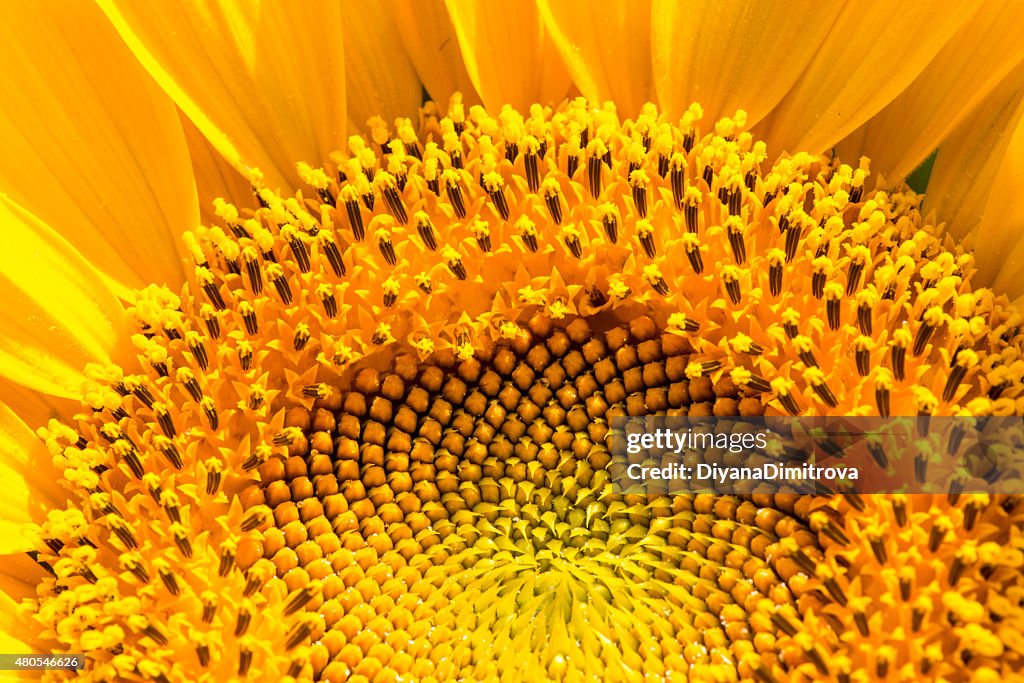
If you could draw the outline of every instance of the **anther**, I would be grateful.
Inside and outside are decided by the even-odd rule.
[[[596,199],[600,196],[602,188],[602,182],[601,175],[603,164],[599,150],[605,146],[599,139],[596,139],[588,145],[588,158],[587,165],[589,190],[592,197]]]
[[[168,517],[172,522],[181,523],[180,501],[174,491],[161,491],[155,498],[157,498]]]
[[[246,341],[240,341],[238,344],[236,349],[239,361],[240,367],[246,371],[250,369],[253,355],[253,349],[251,344]]]
[[[541,190],[547,207],[552,219],[556,225],[561,225],[563,216],[562,212],[561,195],[561,190],[557,180],[553,178],[548,178],[542,183]]]
[[[691,232],[685,234],[682,238],[685,251],[689,262],[695,274],[701,274],[704,268],[702,257],[700,251],[700,244],[699,239],[696,234]]]
[[[203,371],[207,370],[209,366],[209,360],[202,337],[196,333],[191,331],[186,333],[185,339],[191,353],[196,362]]]
[[[438,247],[435,230],[429,216],[426,212],[420,211],[415,214],[414,218],[416,223],[417,231],[427,248],[432,251],[436,251]]]
[[[400,286],[397,280],[390,277],[381,284],[383,292],[383,303],[385,307],[390,308],[397,302],[400,291]],[[328,314],[333,318],[337,313],[337,305],[335,300],[332,313],[328,309]],[[332,299],[333,301],[333,292]]]
[[[537,234],[534,222],[524,214],[516,223],[516,226],[519,231],[522,240],[524,244],[530,252],[536,252],[538,248]]]
[[[285,305],[290,305],[293,300],[292,292],[287,278],[284,273],[283,269],[278,263],[268,263],[266,266],[266,274],[268,278],[274,286],[280,298]]]
[[[309,617],[300,621],[288,632],[285,644],[285,649],[290,650],[297,646],[313,632],[313,626],[311,619],[317,617],[311,614]]]
[[[846,296],[852,296],[855,291],[859,288],[865,265],[870,258],[870,252],[866,246],[859,245],[851,249],[851,260],[847,275]]]
[[[143,403],[147,408],[152,408],[155,399],[147,386],[140,380],[129,381],[126,377],[125,383],[125,387],[130,389],[131,393]]]
[[[838,402],[834,394],[827,384],[824,372],[816,367],[809,367],[804,371],[804,376],[810,385],[812,389],[824,403],[833,408],[837,406]]]
[[[670,329],[685,332],[695,332],[699,330],[700,326],[699,322],[688,318],[685,314],[676,312],[670,315],[668,321],[668,325]]]
[[[315,169],[305,163],[299,162],[296,166],[301,179],[315,190],[322,203],[335,207],[335,199],[330,190],[329,185],[330,181],[326,173],[321,169]]]
[[[832,260],[825,256],[817,256],[812,263],[814,271],[812,275],[812,295],[817,299],[821,299],[824,292],[826,282],[832,268]]]
[[[446,261],[449,269],[459,280],[466,280],[468,275],[459,253],[453,247],[446,247],[441,254]]]
[[[669,288],[659,269],[654,263],[643,267],[643,277],[651,286],[655,291],[662,295],[667,295],[669,292]]]
[[[538,189],[540,185],[540,179],[538,167],[538,156],[536,152],[528,150],[524,157],[524,166],[528,187],[530,191],[535,193]]]
[[[459,219],[465,219],[467,214],[458,172],[448,168],[442,175],[442,180],[444,184],[447,196],[456,214]]]
[[[315,583],[311,583],[295,591],[288,599],[285,605],[284,612],[286,616],[294,613],[303,607],[316,595],[320,592],[320,586]]]
[[[332,270],[336,276],[342,276],[346,274],[346,268],[344,264],[340,250],[330,233],[326,230],[321,230],[316,236]]]
[[[166,645],[169,641],[167,637],[154,625],[148,621],[143,615],[137,615],[141,621],[137,622],[139,626],[138,631],[142,634],[152,639],[157,643],[162,646]]]
[[[772,295],[776,297],[781,293],[783,281],[783,269],[785,261],[785,253],[779,249],[772,249],[767,253],[767,258],[769,265],[769,288]]]
[[[679,210],[683,208],[685,188],[684,184],[685,180],[685,170],[687,163],[684,155],[677,152],[672,155],[669,161],[669,175],[672,194],[675,208]]]
[[[618,237],[618,211],[612,203],[606,203],[599,206],[599,212],[601,216],[601,221],[608,239],[612,244],[617,243]]]
[[[308,326],[304,323],[299,323],[296,327],[293,340],[293,347],[295,351],[301,351],[309,341],[310,337],[310,332]]]
[[[165,561],[160,561],[158,565],[155,560],[153,565],[157,565],[157,573],[163,583],[172,596],[178,596],[180,593],[180,587],[174,573],[169,564]]]
[[[399,193],[399,189],[394,176],[386,171],[379,171],[374,179],[374,185],[376,190],[383,196],[389,212],[397,221],[403,225],[408,224],[408,217],[404,203]]]
[[[305,244],[294,229],[289,226],[285,226],[281,231],[281,235],[288,243],[296,263],[303,274],[309,272],[311,267],[309,258],[309,254]]]
[[[744,234],[747,228],[743,223],[741,219],[736,216],[730,216],[726,221],[725,226],[727,233],[734,260],[737,265],[742,265],[746,260],[746,247]]]
[[[873,309],[879,304],[879,298],[873,287],[870,286],[858,293],[857,300],[857,309],[858,327],[863,335],[871,336],[873,328]]]
[[[922,386],[914,386],[912,389],[918,416],[917,423],[918,432],[922,437],[927,435],[931,415],[933,415],[937,404],[937,400],[930,390]]]
[[[212,430],[217,430],[219,426],[219,419],[213,398],[211,397],[205,397],[200,401],[200,405],[209,424]]]
[[[766,379],[758,375],[754,374],[745,368],[737,367],[730,372],[730,378],[739,385],[748,387],[756,392],[766,393],[772,390],[771,383]]]
[[[911,341],[910,333],[904,328],[899,328],[893,334],[893,339],[890,350],[893,373],[897,380],[902,381],[905,376],[905,365],[906,351]]]
[[[926,311],[922,317],[921,321],[914,339],[912,350],[913,356],[920,356],[931,338],[935,330],[941,323],[945,316],[940,306],[933,306]]]
[[[891,390],[893,385],[891,375],[881,369],[875,380],[875,400],[877,409],[882,417],[888,417],[890,413]]]
[[[259,527],[265,522],[270,514],[268,509],[264,506],[257,506],[251,510],[241,522],[240,527],[242,531],[250,531]]]
[[[901,528],[906,526],[907,520],[907,516],[906,497],[900,493],[891,500],[891,505],[893,509],[894,516],[897,523]]]
[[[119,516],[115,514],[109,514],[105,518],[111,530],[128,550],[133,550],[137,548],[138,544],[127,522]]]
[[[141,556],[136,552],[127,552],[120,555],[119,560],[120,565],[127,570],[143,584],[147,584],[150,580],[150,576],[143,565],[141,560]]]
[[[648,258],[654,258],[657,252],[653,233],[654,229],[650,222],[645,219],[641,219],[636,222],[636,231],[638,239]]]
[[[326,315],[330,318],[336,317],[338,313],[338,306],[334,286],[329,283],[323,283],[316,288],[316,294],[320,299]]]
[[[198,282],[212,305],[218,310],[223,310],[227,307],[215,282],[213,274],[209,269],[198,265],[195,270],[195,275]]]
[[[726,291],[731,301],[734,305],[738,305],[742,299],[742,296],[739,279],[740,272],[738,268],[734,266],[723,266],[721,276],[725,284]]]
[[[196,648],[197,657],[201,666],[207,667],[211,659],[211,655],[208,642],[201,641],[197,643]]]
[[[643,169],[638,169],[630,174],[628,181],[632,189],[632,198],[638,214],[640,218],[646,218],[648,209],[647,202],[647,189],[650,183],[650,178]]]
[[[242,318],[247,334],[254,337],[258,332],[258,320],[253,306],[247,301],[242,301],[237,305],[237,310]]]
[[[566,246],[575,258],[582,258],[582,246],[578,230],[571,226],[564,226],[561,231],[562,236]]]
[[[358,241],[363,241],[365,234],[365,227],[359,202],[358,193],[350,186],[345,186],[341,191],[340,196],[344,201],[347,218],[354,237]]]
[[[192,554],[192,547],[189,538],[189,532],[184,526],[178,523],[173,523],[170,527],[171,534],[176,546],[185,558],[191,558]]]
[[[176,434],[176,430],[172,420],[165,404],[157,402],[153,406],[154,414],[160,427],[166,437],[173,438]]]
[[[799,329],[798,325],[799,321],[799,315],[793,308],[788,308],[782,313],[783,329],[787,336],[791,339],[795,338],[799,333]]]
[[[479,219],[473,221],[472,229],[478,245],[481,250],[488,253],[492,251],[492,245],[490,233],[490,228],[487,222]]]
[[[425,293],[429,295],[432,291],[432,281],[429,275],[425,273],[420,273],[415,276],[415,280],[418,288]]]
[[[977,353],[970,349],[964,349],[956,356],[956,360],[947,378],[942,395],[942,400],[949,403],[954,397],[958,388],[964,379],[968,371],[977,365],[979,361]]]
[[[387,230],[382,228],[375,233],[375,238],[377,242],[378,249],[385,260],[389,265],[394,266],[397,264],[397,258],[390,234]]]
[[[928,545],[930,552],[935,553],[936,552],[950,530],[950,524],[948,520],[944,518],[940,518],[934,523],[929,535],[929,543]]]
[[[843,292],[842,286],[835,282],[828,282],[823,289],[823,294],[826,301],[826,310],[828,325],[831,330],[837,330],[841,327],[840,313],[840,309]]]
[[[699,225],[699,204],[701,200],[701,195],[700,190],[696,187],[691,185],[686,188],[683,200],[685,205],[683,211],[688,233],[697,233]]]

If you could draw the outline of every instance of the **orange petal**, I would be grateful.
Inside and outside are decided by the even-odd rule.
[[[871,171],[883,173],[887,179],[898,181],[919,165],[1024,58],[1024,42],[1019,38],[1024,24],[1024,2],[987,2],[940,51],[919,76],[891,103],[836,147],[840,158],[856,160],[864,155],[871,157]]]
[[[538,0],[538,6],[546,28],[581,93],[592,102],[614,101],[622,115],[632,117],[638,113],[642,105],[654,99],[651,54],[651,0],[619,0],[597,4],[583,0],[562,1]]]
[[[304,161],[317,165],[327,160],[331,152],[342,148],[345,137],[346,111],[345,67],[340,4],[326,1],[290,2],[283,0],[228,0],[216,3],[194,0],[178,2],[132,2],[124,0],[99,0],[99,3],[135,56],[226,159],[244,174],[251,167],[260,168],[269,187],[300,187],[295,162]]]
[[[414,118],[422,99],[422,86],[406,51],[391,7],[385,3],[356,0],[341,0],[342,11],[349,29],[345,35],[345,73],[348,96],[348,122],[352,131],[367,130],[366,121],[377,114],[390,124],[397,117]]]
[[[255,209],[257,204],[249,181],[225,160],[188,118],[181,113],[180,117],[187,142],[199,199],[200,218],[205,224],[218,222],[214,209],[214,200],[220,198],[232,204],[238,209],[247,208]]]
[[[862,125],[905,90],[957,31],[973,16],[979,5],[979,1],[952,3],[930,0],[894,3],[874,0],[869,2],[843,3],[840,15],[793,87],[785,96],[759,131],[774,152],[799,151],[819,152],[827,149]]]
[[[5,238],[5,246],[0,252],[0,299],[5,303],[0,312],[0,376],[44,393],[67,398],[78,398],[84,377],[82,370],[90,362],[108,364],[127,335],[122,334],[128,323],[124,309],[85,259],[67,241],[36,217],[0,194],[0,227]]]
[[[36,598],[36,587],[47,575],[46,571],[25,553],[0,555],[0,651],[6,653],[27,654],[48,652],[41,636],[42,626],[19,610],[19,603],[23,600]],[[39,680],[38,672],[8,672],[0,672],[0,681]]]
[[[50,454],[35,433],[5,403],[0,403],[0,481],[4,481],[4,495],[0,497],[0,554],[29,551],[34,547],[34,527],[44,521],[48,510],[61,504],[61,493],[56,483],[56,473],[50,463]]]
[[[792,2],[689,1],[655,0],[652,13],[652,43],[655,85],[659,103],[670,119],[675,120],[694,102],[699,102],[705,110],[705,121],[713,122],[740,109],[747,111],[750,126],[760,120],[777,104],[796,81],[818,49],[839,13],[841,3],[822,3],[811,0]]]
[[[6,94],[0,107],[0,138],[5,144],[0,160],[0,191],[56,229],[112,282],[121,296],[128,298],[130,290],[154,282],[176,285],[185,279],[178,253],[178,234],[193,227],[198,219],[195,189],[183,134],[173,105],[132,56],[104,16],[92,3],[49,0],[10,5],[0,25],[0,66]]]
[[[946,224],[946,230],[958,239],[963,239],[980,227],[997,175],[1005,157],[1012,137],[1024,112],[1024,65],[1020,65],[990,93],[974,112],[963,121],[944,142],[937,156],[929,182],[923,208],[926,213],[934,212],[937,220]],[[985,234],[975,234],[978,250],[1007,246],[1018,239],[1018,235],[1007,229],[997,212],[989,216]],[[999,206],[993,206],[991,210],[999,212]]]
[[[443,0],[394,0],[393,12],[403,45],[431,99],[445,105],[454,93],[462,92],[466,103],[479,102],[465,65],[456,35]]]
[[[1016,128],[1009,132],[1009,141],[995,175],[991,179],[991,188],[979,225],[969,239],[976,246],[975,253],[977,270],[976,282],[991,287],[997,292],[1008,294],[1012,300],[1024,295],[1024,280],[1021,275],[1024,265],[1024,196],[1020,189],[1024,186],[1024,117],[1015,122]]]
[[[562,100],[570,89],[571,80],[552,40],[546,33],[537,8],[532,1],[514,0],[503,2],[476,2],[472,0],[445,0],[465,62],[468,74],[485,106],[494,111],[507,103],[525,112],[532,103],[554,104]]]

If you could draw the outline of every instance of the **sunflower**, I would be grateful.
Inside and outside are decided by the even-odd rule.
[[[92,680],[567,681],[1009,680],[1024,670],[1024,506],[1018,497],[989,495],[624,495],[610,484],[609,422],[620,415],[1023,415],[1019,260],[1024,7],[1017,3],[495,3],[55,2],[9,7],[0,44],[8,86],[1,110],[4,321],[0,333],[5,494],[0,509],[2,651],[85,654],[84,672],[49,672]],[[938,147],[924,198],[902,181]]]

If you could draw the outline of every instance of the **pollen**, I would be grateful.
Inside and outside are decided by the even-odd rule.
[[[1021,316],[1002,298],[971,285],[972,263],[921,216],[918,197],[904,187],[871,187],[869,163],[796,153],[768,165],[768,150],[746,130],[746,113],[707,123],[697,104],[672,122],[647,105],[635,121],[579,100],[523,112],[466,107],[457,96],[446,113],[428,104],[419,122],[371,120],[369,139],[355,137],[325,165],[297,164],[306,187],[291,196],[250,175],[259,209],[215,204],[222,226],[202,226],[185,234],[191,279],[180,292],[148,287],[133,302],[135,360],[124,367],[90,368],[82,415],[40,430],[69,495],[66,508],[49,511],[34,557],[50,571],[27,606],[56,652],[85,652],[93,680],[580,681],[991,680],[1024,668],[1024,502],[1005,496],[624,495],[610,487],[609,420],[620,415],[983,415],[1021,413]]]

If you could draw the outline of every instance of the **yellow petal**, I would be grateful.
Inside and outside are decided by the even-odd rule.
[[[47,652],[41,637],[42,626],[27,615],[19,611],[19,603],[25,599],[32,599],[36,597],[36,587],[46,575],[45,570],[31,559],[26,553],[0,555],[0,652],[16,654],[27,654]],[[0,672],[0,681],[39,680],[38,672]]]
[[[838,15],[841,4],[801,0],[794,2],[747,2],[740,0],[700,1],[654,0],[652,15],[652,45],[655,83],[659,104],[674,121],[694,102],[699,102],[705,110],[705,121],[713,122],[724,116],[732,116],[738,108],[747,111],[750,126],[762,119],[780,100],[795,82],[815,53]]]
[[[51,458],[45,446],[35,434],[10,407],[0,401],[0,481],[4,482],[4,494],[0,498],[0,554],[29,551],[34,547],[32,527],[45,521],[47,511],[60,504],[60,492],[56,483],[58,474],[50,464]]]
[[[968,240],[976,246],[975,254],[978,271],[977,280],[980,284],[992,287],[996,292],[1008,294],[1012,300],[1024,295],[1024,279],[1020,276],[1024,269],[1024,217],[1024,193],[1020,192],[1024,184],[1024,117],[1017,121],[997,170],[991,181],[991,190],[979,225]]]
[[[624,116],[634,117],[645,103],[654,99],[651,54],[651,0],[616,0],[598,4],[584,0],[561,1],[538,0],[538,6],[546,28],[562,57],[573,80],[583,95],[593,102],[614,101]]]
[[[898,96],[922,71],[954,34],[972,17],[979,5],[977,1],[953,3],[931,0],[892,3],[879,0],[841,4],[842,11],[801,76],[759,130],[774,151],[823,151],[850,134]]]
[[[946,230],[958,239],[963,239],[979,227],[997,175],[1019,121],[1024,113],[1024,65],[1020,65],[990,93],[974,112],[963,121],[944,142],[938,153],[930,178],[923,208],[928,215],[934,212],[937,221],[946,223]],[[985,235],[976,235],[975,241],[979,250],[1009,244],[1008,240],[1015,240],[1019,237],[1006,229],[997,212],[990,216]],[[994,206],[992,210],[998,212],[1000,207]]]
[[[127,318],[123,308],[84,258],[62,237],[36,217],[0,194],[0,229],[6,241],[0,253],[0,299],[4,304],[0,311],[0,376],[41,392],[67,398],[78,398],[84,376],[81,371],[88,362],[109,363],[123,341]]]
[[[393,0],[393,14],[401,37],[401,41],[424,87],[433,101],[446,104],[454,93],[461,92],[466,103],[480,103],[465,65],[456,35],[443,0]]]
[[[342,0],[341,7],[348,29],[345,34],[345,73],[348,98],[348,121],[353,133],[358,130],[367,131],[366,121],[377,114],[390,124],[397,117],[414,117],[422,100],[422,88],[415,70],[404,48],[392,9],[387,3],[361,0]]]
[[[445,0],[471,81],[485,106],[496,112],[505,103],[526,111],[532,103],[553,104],[563,99],[570,90],[571,80],[552,40],[546,33],[537,8],[532,1],[510,0],[503,2],[477,2],[473,0]]]
[[[0,191],[56,229],[117,286],[120,296],[152,282],[179,283],[185,279],[177,249],[179,232],[194,226],[198,218],[195,190],[185,142],[174,106],[133,58],[102,13],[90,3],[48,0],[11,5],[0,23],[0,69],[6,94],[0,103],[0,135],[4,149],[0,157]]]
[[[0,647],[5,653],[30,654],[37,651],[28,643],[17,635],[24,632],[24,620],[18,612],[18,602],[0,591]],[[25,678],[19,678],[17,672],[0,672],[0,681],[12,681],[25,680]]]
[[[294,164],[303,160],[318,165],[343,146],[346,120],[345,72],[340,4],[326,1],[290,2],[283,0],[227,0],[213,4],[202,0],[139,2],[124,0],[99,0],[101,6],[137,58],[225,158],[243,173],[250,167],[260,168],[269,187],[301,186]]]
[[[1024,42],[1020,38],[1024,20],[1024,2],[987,2],[941,50],[909,87],[891,103],[836,147],[841,159],[857,159],[864,155],[871,157],[871,171],[884,174],[887,179],[899,181],[919,165],[941,142],[1024,58]]]
[[[0,396],[7,405],[29,426],[35,428],[45,425],[51,418],[66,419],[80,411],[82,407],[80,400],[54,396],[29,389],[4,378],[0,377]]]
[[[221,198],[239,208],[256,208],[256,202],[250,182],[225,160],[188,118],[182,114],[180,117],[187,142],[199,199],[200,218],[204,224],[214,223],[218,221],[213,206],[214,199]]]

